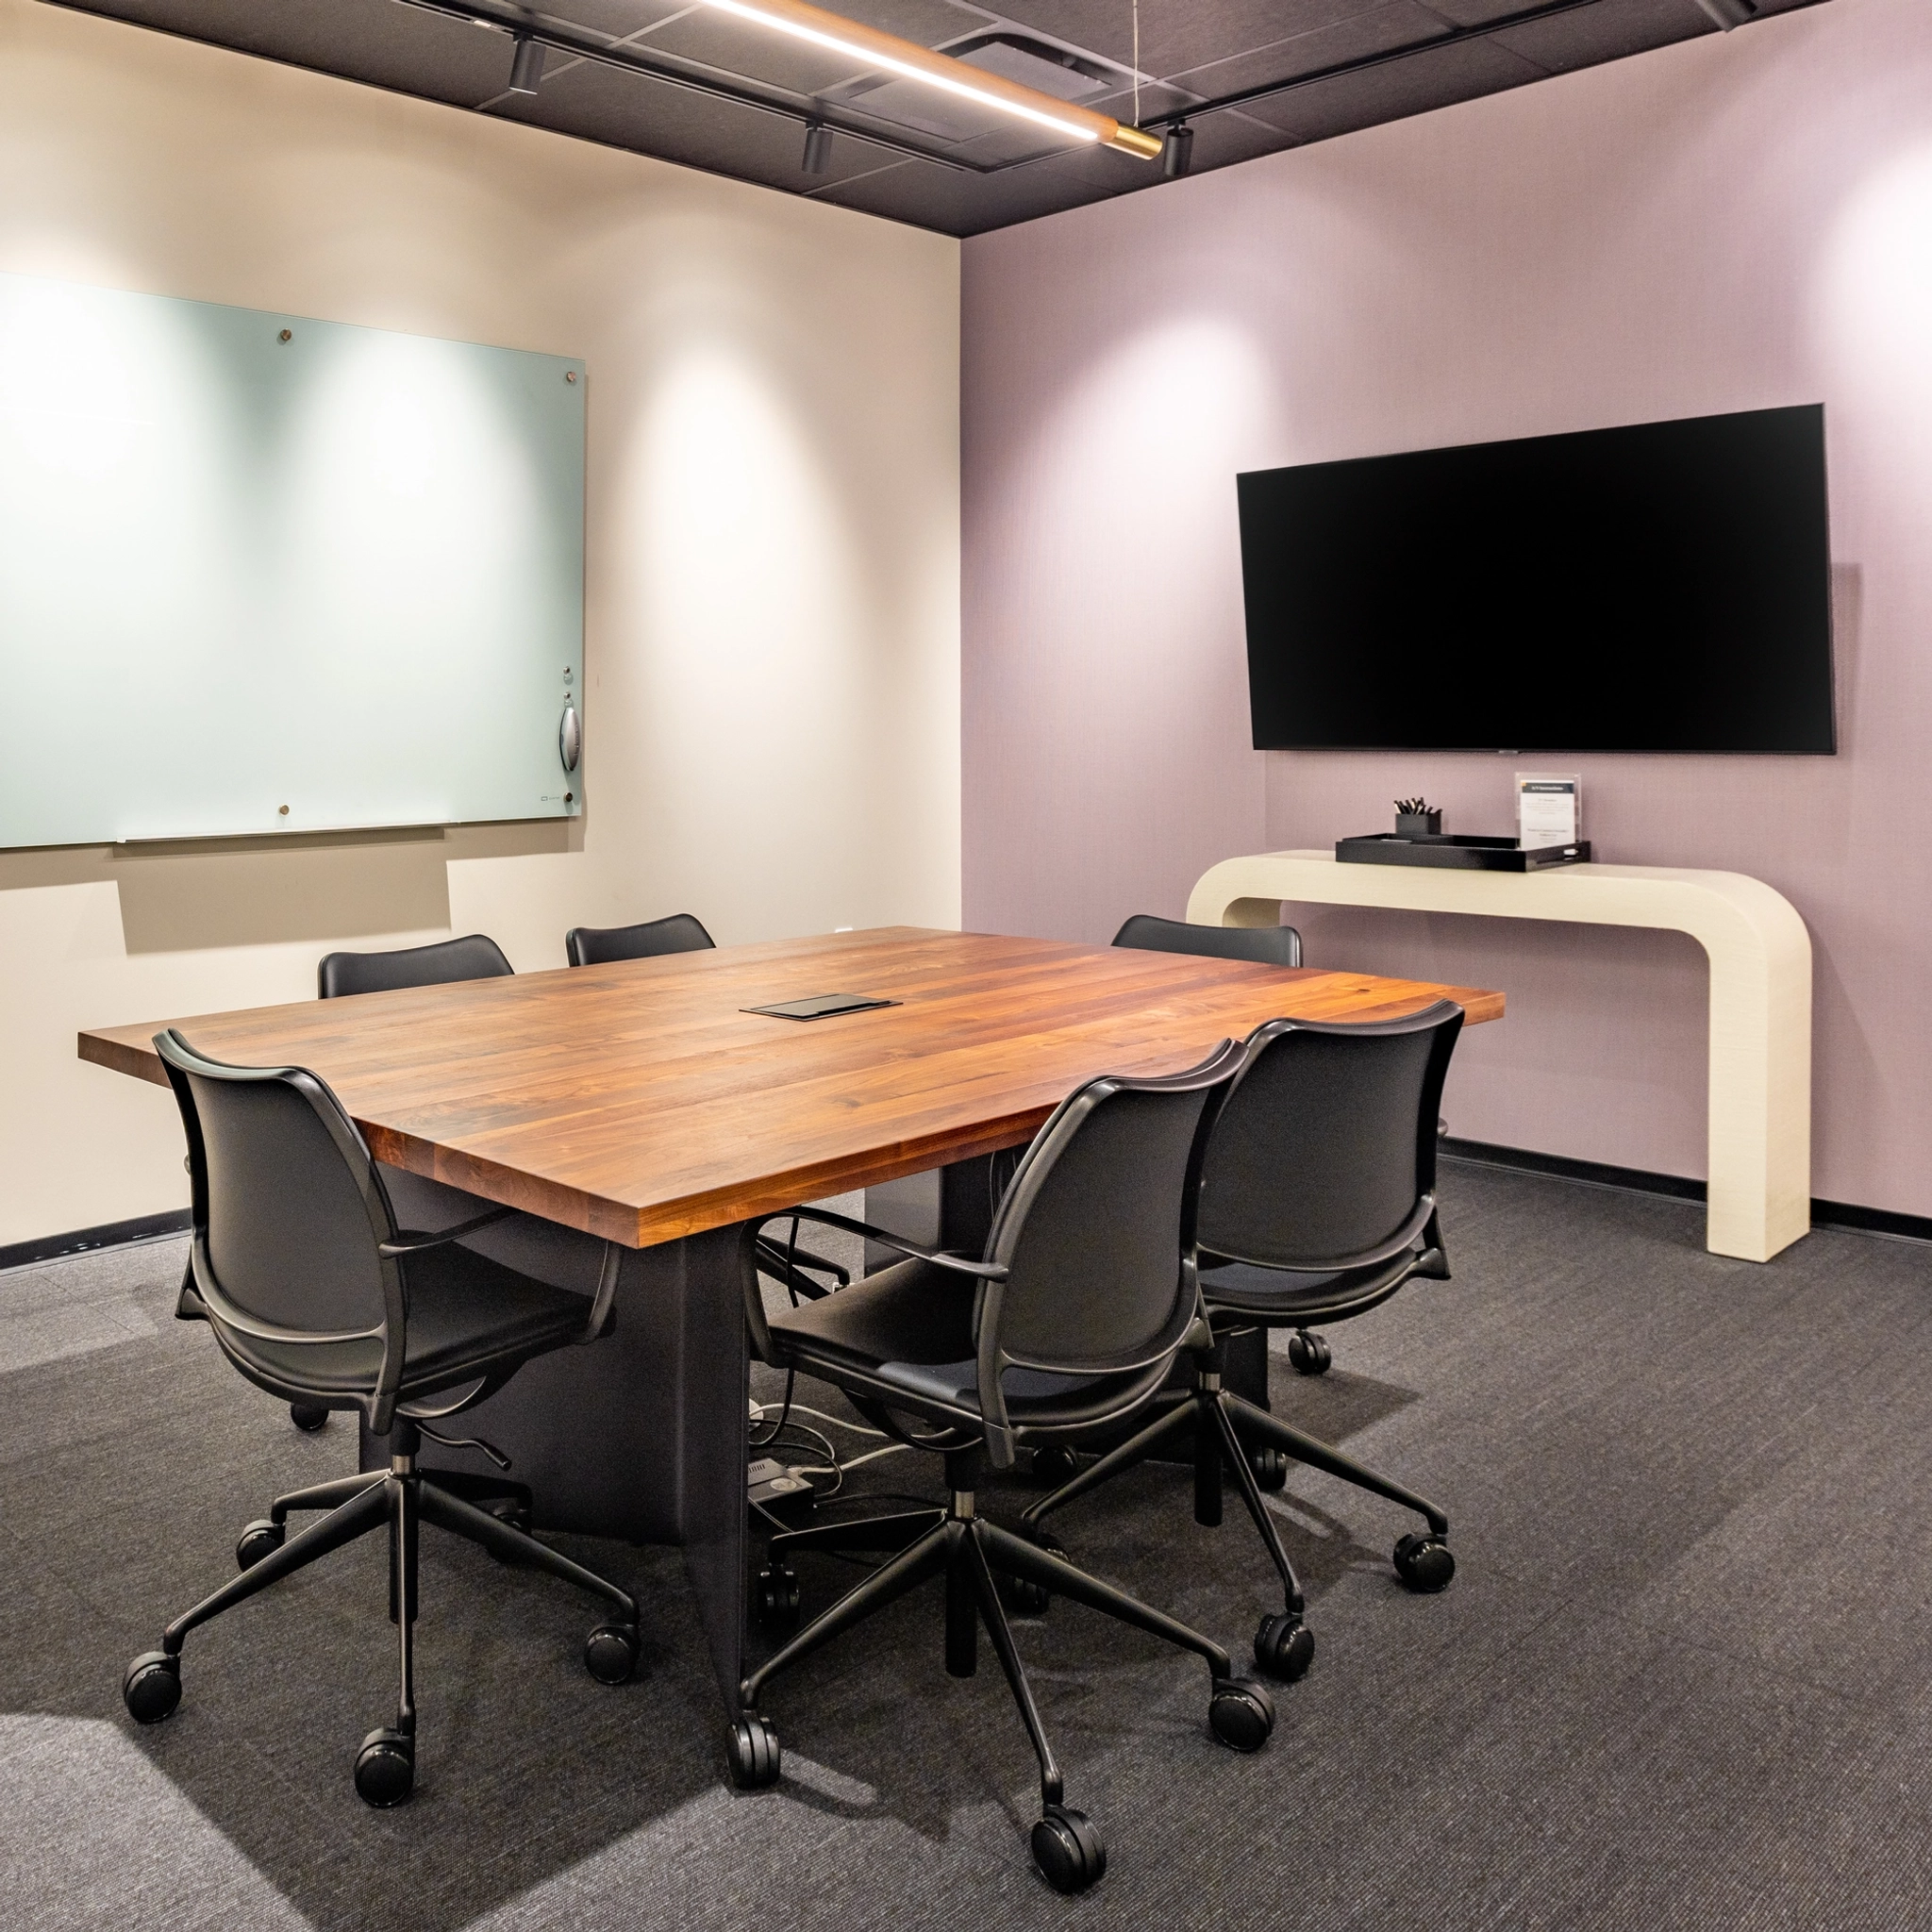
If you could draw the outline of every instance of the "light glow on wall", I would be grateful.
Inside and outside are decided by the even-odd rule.
[[[1871,414],[1877,431],[1918,441],[1932,427],[1932,142],[1907,149],[1867,178],[1845,201],[1820,260],[1813,303],[1819,346],[1830,374],[1831,399]]]

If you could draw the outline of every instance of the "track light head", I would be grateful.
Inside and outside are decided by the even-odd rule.
[[[1169,126],[1161,150],[1162,174],[1166,179],[1178,179],[1188,175],[1191,168],[1194,130],[1184,123]]]
[[[547,51],[544,43],[521,33],[515,36],[515,48],[508,86],[508,92],[534,96],[539,91]]]
[[[820,119],[814,117],[807,119],[801,168],[807,175],[823,175],[828,167],[831,147],[832,130]]]

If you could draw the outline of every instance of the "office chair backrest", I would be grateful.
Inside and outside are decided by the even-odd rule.
[[[1464,1012],[1446,999],[1400,1021],[1358,1024],[1271,1021],[1250,1037],[1244,1061],[1217,1114],[1203,1158],[1194,1234],[1202,1251],[1266,1266],[1324,1271],[1369,1264],[1396,1255],[1423,1232],[1433,1210],[1437,1130],[1441,1090]]]
[[[566,936],[566,949],[569,965],[576,967],[711,949],[715,943],[704,926],[693,915],[682,913],[635,924],[612,928],[573,928]]]
[[[182,1113],[192,1181],[195,1281],[217,1329],[237,1327],[236,1319],[309,1335],[368,1331],[383,1324],[390,1307],[377,1244],[396,1236],[393,1214],[377,1170],[360,1135],[328,1087],[305,1070],[241,1068],[208,1060],[173,1029],[154,1037]]]
[[[513,968],[494,941],[478,934],[419,947],[370,953],[335,952],[324,957],[318,968],[319,996],[324,999],[369,992],[513,975]]]
[[[1069,1374],[1092,1374],[1142,1367],[1177,1348],[1195,1316],[1196,1287],[1181,1265],[1191,1224],[1204,1123],[1222,1088],[1241,1063],[1241,1049],[1227,1041],[1203,1065],[1169,1079],[1100,1078],[1088,1083],[1061,1103],[1026,1152],[994,1218],[984,1258],[1007,1267],[1006,1280],[982,1289],[976,1313],[983,1391],[995,1360]]]
[[[1300,932],[1291,926],[1231,927],[1188,924],[1147,915],[1133,915],[1123,924],[1111,943],[1116,947],[1244,960],[1284,967],[1298,967],[1303,963]]]

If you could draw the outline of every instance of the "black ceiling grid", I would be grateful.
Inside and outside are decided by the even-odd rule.
[[[879,75],[689,0],[49,0],[89,12],[798,193],[959,237],[1163,184],[1161,165],[1087,146],[1062,148],[1023,124]],[[1139,122],[1155,127],[1186,113],[1195,174],[1719,30],[1702,0],[1140,0]],[[1132,121],[1136,103],[1131,0],[1014,0],[997,8],[954,0],[820,0],[853,18]],[[510,28],[521,23],[551,42],[537,94],[509,92]],[[823,173],[803,169],[805,121],[820,117],[834,129]],[[1757,0],[1759,19],[1823,0]]]

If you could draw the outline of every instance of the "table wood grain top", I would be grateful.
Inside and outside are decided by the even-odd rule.
[[[1399,1016],[1446,995],[1475,1023],[1502,1016],[1502,993],[1411,981],[1025,939],[897,927],[83,1031],[81,1058],[165,1085],[151,1036],[173,1024],[205,1055],[240,1064],[306,1066],[333,1087],[379,1159],[629,1246],[644,1246],[1027,1141],[1065,1093],[1096,1074],[1176,1072],[1272,1017],[1365,1020]],[[750,1015],[740,1008],[829,992],[863,992],[902,1004],[805,1023]]]

